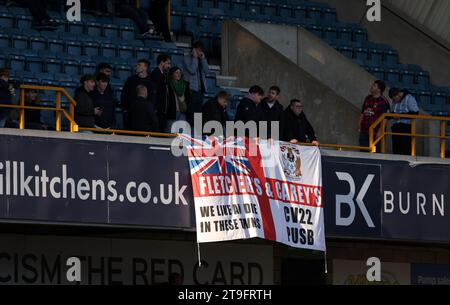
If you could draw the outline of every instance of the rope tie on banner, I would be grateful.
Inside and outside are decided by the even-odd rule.
[[[327,252],[325,249],[325,257],[324,258],[325,262],[324,260],[325,270],[325,274],[328,274],[327,261]]]
[[[197,250],[198,254],[198,263],[200,269],[201,266],[201,256],[200,249],[200,245],[197,241],[197,246],[198,252]]]

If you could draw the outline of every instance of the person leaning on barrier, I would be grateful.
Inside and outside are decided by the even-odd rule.
[[[89,93],[95,89],[96,81],[95,77],[92,75],[84,75],[80,80],[81,86],[76,89],[75,94],[75,99],[76,103],[75,110],[75,122],[81,127],[91,128],[95,128],[95,118],[101,116],[103,111],[98,107],[94,107],[94,103]]]
[[[172,124],[176,121],[186,121],[192,125],[192,116],[191,93],[189,87],[189,83],[183,79],[183,71],[178,67],[174,67],[169,70],[168,81],[169,85],[168,90],[168,103],[167,120],[168,120],[166,132],[171,132]]]
[[[284,115],[284,126],[282,136],[282,140],[293,144],[302,143],[306,143],[309,141],[316,146],[320,145],[318,141],[313,128],[303,111],[303,107],[302,102],[298,99],[294,99],[290,101],[290,106],[285,110]]]
[[[262,100],[262,104],[265,114],[265,118],[268,124],[267,129],[268,127],[268,133],[266,137],[271,138],[275,137],[276,139],[280,139],[280,134],[276,135],[272,135],[272,125],[277,121],[279,125],[279,133],[281,133],[283,126],[282,127],[283,121],[284,108],[281,104],[278,99],[281,91],[278,86],[270,86],[267,97]]]
[[[389,96],[393,102],[393,113],[400,114],[419,115],[419,108],[416,99],[405,89],[401,90],[398,88],[391,88],[389,92]],[[403,136],[393,135],[392,138],[393,153],[401,155],[411,155],[411,136]],[[411,134],[411,119],[396,119],[392,121],[392,126],[391,128],[393,133],[400,133]]]
[[[203,125],[210,121],[214,121],[219,122],[222,127],[223,132],[225,133],[226,123],[228,120],[227,108],[230,98],[229,94],[225,91],[220,91],[214,98],[208,101],[203,105],[202,110],[202,115]],[[205,135],[211,135],[211,133],[205,133]],[[218,133],[217,129],[215,132]]]
[[[155,132],[159,130],[158,118],[155,112],[155,106],[152,101],[148,99],[148,90],[146,86],[142,85],[138,85],[136,88],[136,98],[131,105],[131,129],[135,131],[151,132]]]

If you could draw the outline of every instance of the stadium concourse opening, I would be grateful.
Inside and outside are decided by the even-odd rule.
[[[211,0],[71,1],[0,1],[0,246],[0,284],[165,285],[293,285],[411,285],[450,284],[450,222],[448,209],[450,174],[450,68],[449,4],[447,0],[433,0],[428,7],[396,0],[367,1],[347,0]],[[258,128],[226,131],[227,123]],[[174,153],[182,141],[188,154],[178,156]],[[217,151],[238,151],[238,155],[218,156]],[[189,127],[189,133],[176,129],[181,121]],[[256,155],[249,153],[249,142],[257,146]],[[415,12],[424,12],[425,20]]]

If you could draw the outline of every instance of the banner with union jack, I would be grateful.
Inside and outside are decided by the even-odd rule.
[[[207,137],[202,140],[195,139],[187,135],[180,135],[185,142],[191,173],[196,217],[197,237],[198,243],[254,238],[261,238],[286,244],[293,247],[325,251],[325,238],[322,199],[322,179],[320,150],[316,147],[309,147],[280,142],[257,141],[244,138],[225,138]]]

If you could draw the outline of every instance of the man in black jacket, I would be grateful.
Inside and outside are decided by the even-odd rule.
[[[283,106],[279,103],[278,99],[281,92],[279,86],[273,86],[269,88],[267,97],[263,99],[262,104],[265,114],[265,118],[268,124],[267,127],[268,129],[267,138],[272,138],[276,140],[280,140],[281,132],[283,129],[283,125],[282,127],[283,122],[284,110]],[[278,130],[277,134],[272,134],[272,127],[274,124],[274,122],[278,122]]]
[[[203,126],[208,122],[213,121],[218,122],[222,127],[222,132],[219,130],[215,130],[216,135],[218,133],[224,135],[225,133],[226,122],[228,121],[227,107],[229,99],[229,94],[225,91],[220,91],[215,97],[204,104],[202,108],[202,112]],[[205,135],[210,135],[213,133],[206,132]]]
[[[158,131],[158,119],[156,115],[153,103],[148,99],[148,95],[147,88],[142,85],[138,85],[136,89],[136,93],[137,95],[136,100],[132,103],[131,110],[132,126],[132,130],[139,131],[148,131],[146,132]]]
[[[293,99],[291,102],[289,107],[285,110],[284,115],[284,123],[282,140],[288,142],[295,144],[300,143],[305,143],[309,140],[313,144],[317,146],[319,145],[314,130],[303,111],[303,106],[301,101],[297,99]]]
[[[130,129],[131,127],[129,112],[131,105],[137,98],[136,89],[137,85],[143,85],[147,87],[148,97],[147,97],[155,106],[156,90],[156,86],[148,72],[150,63],[147,59],[142,59],[137,62],[136,68],[136,74],[129,77],[125,83],[123,90],[122,89],[121,102],[123,111],[124,123],[124,129]]]
[[[101,116],[102,112],[101,108],[94,108],[94,104],[91,97],[89,93],[93,91],[95,87],[95,77],[92,75],[84,75],[81,79],[81,86],[76,89],[75,94],[75,99],[77,103],[75,107],[75,121],[80,127],[95,128],[95,116]]]
[[[159,121],[159,130],[163,133],[166,129],[168,106],[168,84],[167,73],[170,68],[171,64],[171,60],[169,55],[165,54],[160,54],[157,58],[157,67],[151,72],[151,77],[156,86],[156,97],[155,106]]]
[[[113,128],[115,124],[116,106],[118,102],[114,96],[112,90],[108,90],[110,78],[104,73],[99,73],[96,77],[96,87],[90,94],[91,97],[94,103],[94,107],[99,107],[102,111],[101,116],[95,116],[95,125],[96,125],[102,128]]]
[[[13,98],[15,95],[15,90],[12,84],[9,83],[9,72],[6,68],[2,68],[1,70],[0,68],[0,104],[9,104],[7,105],[13,104]],[[11,109],[5,108],[0,108],[0,128],[4,127],[7,119],[8,119]]]
[[[256,126],[255,132],[257,137],[259,136],[259,122],[265,121],[265,113],[262,106],[261,101],[263,97],[264,93],[263,89],[261,87],[254,85],[249,90],[249,94],[241,100],[237,108],[235,119],[235,122],[242,122],[245,124],[249,122],[255,122]],[[248,131],[244,135],[249,136]],[[242,133],[237,135],[242,137]]]

